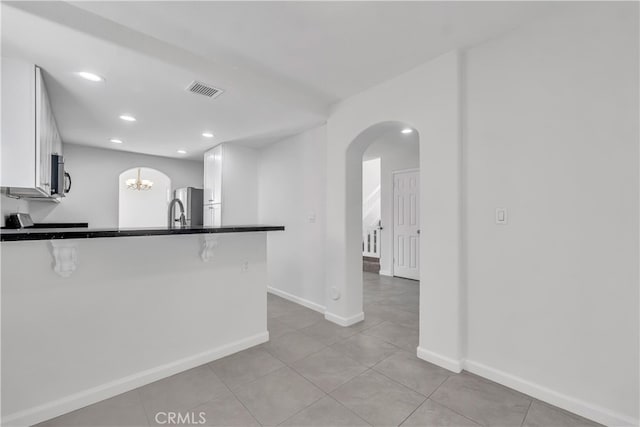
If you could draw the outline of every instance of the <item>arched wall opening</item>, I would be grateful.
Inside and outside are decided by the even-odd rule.
[[[400,124],[406,124],[420,135],[420,296],[419,345],[417,351],[418,357],[454,371],[461,370],[465,339],[464,296],[462,292],[462,248],[460,99],[459,56],[452,52],[334,106],[327,122],[327,156],[326,217],[326,253],[325,318],[345,327],[363,320],[361,253],[361,191],[362,155],[369,142],[385,127],[395,128]]]
[[[363,248],[363,269],[384,276],[395,276],[406,279],[419,280],[419,167],[419,133],[406,125],[400,132],[396,130],[384,134],[369,145],[366,149],[362,160],[363,170],[362,218],[363,224],[362,236]],[[383,278],[364,275],[370,279],[378,280]],[[391,281],[397,284],[408,284],[401,281]],[[388,279],[384,279],[383,283],[390,283]]]
[[[163,227],[167,225],[167,214],[168,204],[171,199],[171,179],[164,173],[156,169],[141,166],[126,170],[119,174],[118,181],[118,226],[123,228],[140,227]],[[138,176],[143,182],[148,181],[152,183],[151,188],[145,189],[127,185],[127,180],[137,180]]]
[[[363,131],[349,144],[346,154],[346,226],[345,235],[350,244],[347,248],[346,261],[350,277],[349,285],[350,289],[349,296],[354,304],[362,305],[363,283],[362,252],[362,232],[363,226],[362,205],[363,193],[362,168],[363,156],[368,148],[375,142],[391,135],[400,135],[402,130],[410,129],[420,141],[418,132],[405,122],[397,121],[386,121],[372,125]],[[387,238],[386,244],[393,244]],[[391,223],[386,225],[390,227]],[[363,313],[362,318],[365,318]]]

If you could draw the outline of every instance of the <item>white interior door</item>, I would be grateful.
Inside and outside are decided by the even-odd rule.
[[[394,225],[393,229],[394,253],[394,276],[419,280],[419,204],[419,171],[414,170],[394,173]]]

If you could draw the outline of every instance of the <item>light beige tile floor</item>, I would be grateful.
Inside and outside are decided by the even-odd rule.
[[[179,411],[193,414],[192,420],[199,421],[198,415],[203,412],[206,426],[368,426],[432,426],[573,427],[598,425],[589,421],[482,378],[466,373],[454,374],[417,358],[419,286],[417,282],[365,273],[364,291],[365,321],[348,328],[337,327],[317,313],[273,295],[268,296],[268,326],[271,338],[270,342],[187,371],[48,421],[40,425],[49,427],[84,426],[139,427],[157,425],[154,418],[156,411]]]

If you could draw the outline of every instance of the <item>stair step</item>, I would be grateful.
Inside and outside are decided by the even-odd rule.
[[[380,269],[380,265],[379,258],[363,256],[363,271],[377,273],[379,273]]]

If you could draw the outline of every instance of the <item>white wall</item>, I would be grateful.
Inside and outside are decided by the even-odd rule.
[[[167,175],[155,169],[149,168],[133,168],[121,173],[119,177],[119,194],[118,207],[119,213],[118,226],[126,228],[143,227],[166,227],[168,222],[168,204],[173,198],[171,180]],[[136,190],[128,188],[126,182],[130,179],[138,179],[138,170],[141,180],[148,180],[153,183],[152,188],[145,190]]]
[[[203,262],[200,255],[205,235],[183,235],[62,240],[57,243],[75,244],[78,254],[77,270],[69,277],[60,277],[52,269],[51,243],[47,241],[2,242],[1,278],[2,364],[2,426],[21,426],[31,425],[214,360],[268,340],[266,304],[266,232],[209,234],[217,243],[209,262]],[[250,268],[242,272],[241,265],[246,262]]]
[[[460,172],[459,59],[456,52],[451,52],[346,100],[335,106],[328,121],[327,156],[327,241],[327,312],[324,317],[341,324],[350,324],[362,318],[362,283],[360,233],[361,216],[360,212],[361,172],[362,155],[379,130],[399,131],[406,126],[416,129],[420,139],[421,241],[420,349],[420,356],[455,370],[461,368],[460,313]]]
[[[274,292],[297,300],[316,310],[323,310],[325,303],[325,255],[324,251],[325,221],[325,183],[326,167],[325,158],[326,128],[322,126],[283,140],[269,146],[260,151],[259,173],[259,223],[285,225],[285,232],[268,233],[268,282]]]
[[[150,167],[161,171],[170,177],[174,189],[187,186],[203,188],[203,162],[168,158],[113,150],[100,149],[72,144],[64,144],[65,169],[71,174],[73,182],[71,191],[59,205],[49,202],[29,202],[29,210],[35,222],[89,222],[89,227],[118,227],[118,177],[122,171],[135,167]]]
[[[359,132],[385,120],[406,122],[418,130],[420,138],[422,253],[419,356],[451,369],[468,369],[585,416],[612,425],[638,424],[638,27],[636,3],[577,3],[562,5],[555,14],[469,50],[462,65],[451,53],[336,105],[328,122],[327,163],[327,318],[353,320],[361,308],[358,263],[353,255],[359,246],[358,208],[361,177],[351,174],[350,162],[359,152],[348,145],[363,143]],[[494,208],[509,208],[509,226],[495,226]],[[464,135],[464,170],[460,165],[459,135]],[[466,235],[461,234],[461,201],[468,205],[462,221]],[[461,65],[463,78],[460,88],[457,67]],[[342,295],[337,301],[330,298],[334,291]],[[464,193],[459,190],[464,175]]]
[[[358,135],[375,124],[388,121],[407,124],[417,129],[420,139],[421,199],[421,247],[420,356],[453,370],[463,367],[585,416],[614,426],[638,423],[638,281],[638,50],[637,3],[579,3],[564,5],[560,12],[468,50],[460,63],[457,53],[450,53],[335,105],[326,128],[308,131],[261,150],[259,166],[259,222],[285,224],[287,231],[269,236],[269,285],[320,307],[327,305],[328,319],[348,323],[357,319],[362,310],[359,225],[360,209],[361,158],[365,145]],[[509,225],[497,226],[494,222],[495,207],[509,208]],[[363,149],[349,151],[350,143],[356,139]],[[316,223],[309,222],[310,214],[315,213]]]
[[[381,169],[380,164],[381,162],[379,157],[374,157],[372,158],[363,160],[363,175],[362,179],[363,181],[362,200],[364,204],[371,195],[376,191],[380,185],[380,177]],[[380,216],[379,207],[379,203],[377,203],[378,208],[374,210],[378,217]]]
[[[282,233],[268,233],[268,263],[269,285],[274,292],[322,311],[325,306],[325,215],[326,167],[326,128],[322,126],[285,139],[260,150],[258,182],[259,186],[259,222],[265,224],[283,224],[287,229]],[[392,171],[418,167],[418,135],[397,137],[386,134],[373,141],[365,153],[365,159],[381,158],[381,173],[385,180],[382,186],[382,222],[391,225],[393,189]],[[390,270],[393,258],[393,249],[390,244],[382,247],[384,257],[380,262]],[[383,228],[387,241],[392,242],[391,226]],[[315,216],[315,222],[310,222],[310,216]]]
[[[386,135],[375,141],[367,148],[364,154],[364,158],[381,158],[381,220],[383,228],[380,233],[381,243],[380,263],[381,267],[380,275],[393,275],[393,256],[394,252],[393,241],[393,172],[406,169],[419,168],[419,146],[418,135],[414,133],[406,135],[394,132]]]
[[[16,213],[29,213],[29,204],[26,200],[20,199],[15,199],[2,194],[0,197],[1,221],[2,226],[5,226],[6,218],[9,214]]]
[[[469,50],[466,59],[466,123],[465,134],[468,271],[468,369],[512,385],[601,422],[625,426],[638,421],[638,337],[638,190],[638,3],[580,2],[553,16]],[[507,207],[509,225],[495,225],[494,214],[496,207]]]
[[[258,152],[253,148],[226,142],[223,146],[222,171],[222,225],[252,225],[258,223]]]

